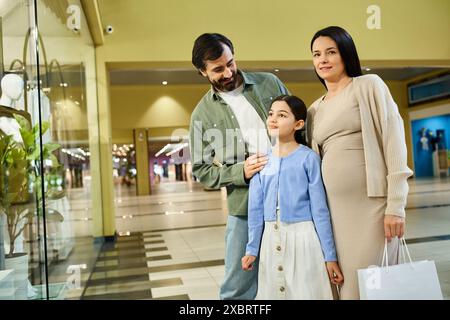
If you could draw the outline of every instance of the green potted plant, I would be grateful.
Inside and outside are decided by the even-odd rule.
[[[40,158],[51,160],[53,166],[58,166],[58,161],[53,152],[59,148],[58,144],[47,143],[42,146],[42,155],[39,140],[39,124],[31,128],[28,121],[22,117],[16,116],[18,122],[23,143],[18,143],[8,136],[0,132],[0,151],[1,159],[0,190],[1,194],[0,209],[6,216],[7,233],[9,237],[9,249],[6,253],[5,265],[6,269],[15,269],[17,283],[16,288],[16,299],[26,299],[28,283],[28,254],[17,249],[16,240],[20,238],[28,223],[34,216],[42,214],[42,174],[40,170]],[[49,122],[43,122],[41,126],[43,134],[49,129]]]
[[[9,237],[8,243],[9,247],[4,264],[6,269],[15,269],[15,275],[16,297],[21,298],[26,298],[27,287],[28,257],[26,253],[20,252],[15,254],[15,246],[16,240],[23,231],[25,227],[25,222],[29,214],[25,204],[28,200],[27,179],[27,162],[24,148],[13,140],[12,136],[5,135],[2,131],[0,134],[0,161],[1,165],[0,184],[0,189],[1,193],[0,200],[0,211],[6,215],[6,219],[7,233]]]

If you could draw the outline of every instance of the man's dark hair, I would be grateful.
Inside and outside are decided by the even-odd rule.
[[[344,65],[347,76],[354,77],[361,76],[362,74],[359,57],[353,40],[349,33],[344,29],[340,27],[336,26],[331,26],[320,30],[316,32],[311,41],[311,45],[310,46],[312,51],[314,41],[320,36],[332,38],[336,43]],[[321,78],[317,75],[322,84],[326,87],[324,79]]]
[[[228,38],[221,34],[215,33],[204,33],[198,37],[195,41],[194,46],[192,52],[192,62],[195,67],[200,70],[205,70],[206,66],[205,62],[208,60],[216,60],[222,55],[224,50],[223,45],[228,46],[234,55],[234,50],[232,42]]]

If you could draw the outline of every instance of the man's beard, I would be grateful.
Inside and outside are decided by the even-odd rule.
[[[228,78],[223,78],[217,81],[212,81],[208,76],[208,79],[212,86],[218,91],[227,92],[232,91],[237,88],[239,77],[238,73],[236,71],[232,72],[232,76]],[[230,79],[232,79],[231,81],[227,83]]]

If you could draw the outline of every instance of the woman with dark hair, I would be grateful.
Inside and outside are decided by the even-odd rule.
[[[284,95],[275,99],[271,105],[267,121],[268,133],[276,142],[269,156],[269,161],[262,171],[253,176],[250,183],[248,214],[248,241],[245,255],[242,259],[242,270],[252,270],[258,255],[259,257],[258,291],[257,299],[322,300],[333,298],[330,281],[334,284],[341,284],[344,280],[338,265],[329,212],[320,171],[320,157],[305,145],[301,133],[308,113],[304,102],[296,96]]]
[[[322,173],[330,211],[336,243],[337,256],[346,282],[340,287],[340,299],[359,299],[357,270],[372,265],[379,265],[382,259],[384,244],[388,240],[389,261],[396,263],[398,251],[398,239],[403,237],[405,224],[405,209],[408,190],[407,178],[413,174],[408,167],[403,122],[397,107],[386,85],[381,78],[374,74],[362,75],[359,58],[352,38],[343,28],[333,26],[318,31],[311,40],[311,49],[315,70],[320,80],[327,89],[327,93],[314,102],[308,110],[307,137],[312,149],[319,153],[322,159]]]

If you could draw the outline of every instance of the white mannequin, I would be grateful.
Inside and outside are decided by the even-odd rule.
[[[21,77],[15,74],[7,74],[2,78],[1,83],[2,95],[0,99],[0,105],[11,106],[13,101],[19,100],[22,95],[24,83]]]
[[[2,78],[1,83],[2,94],[0,98],[0,105],[8,107],[13,107],[14,102],[20,99],[23,93],[23,88],[24,84],[22,78],[15,74],[7,74]],[[20,127],[15,118],[0,117],[0,128],[4,133],[8,135],[12,135],[15,141],[21,143],[23,142],[20,133]]]
[[[39,89],[35,88],[28,91],[27,95],[28,101],[28,109],[32,116],[32,124],[33,126],[37,124],[39,120],[39,112],[41,112],[41,120],[46,121],[50,123],[50,128],[44,134],[42,137],[42,143],[49,143],[52,139],[51,134],[52,128],[51,130],[52,119],[51,121],[50,100],[41,88],[38,95],[38,90]],[[40,97],[40,104],[39,101],[39,95]]]

